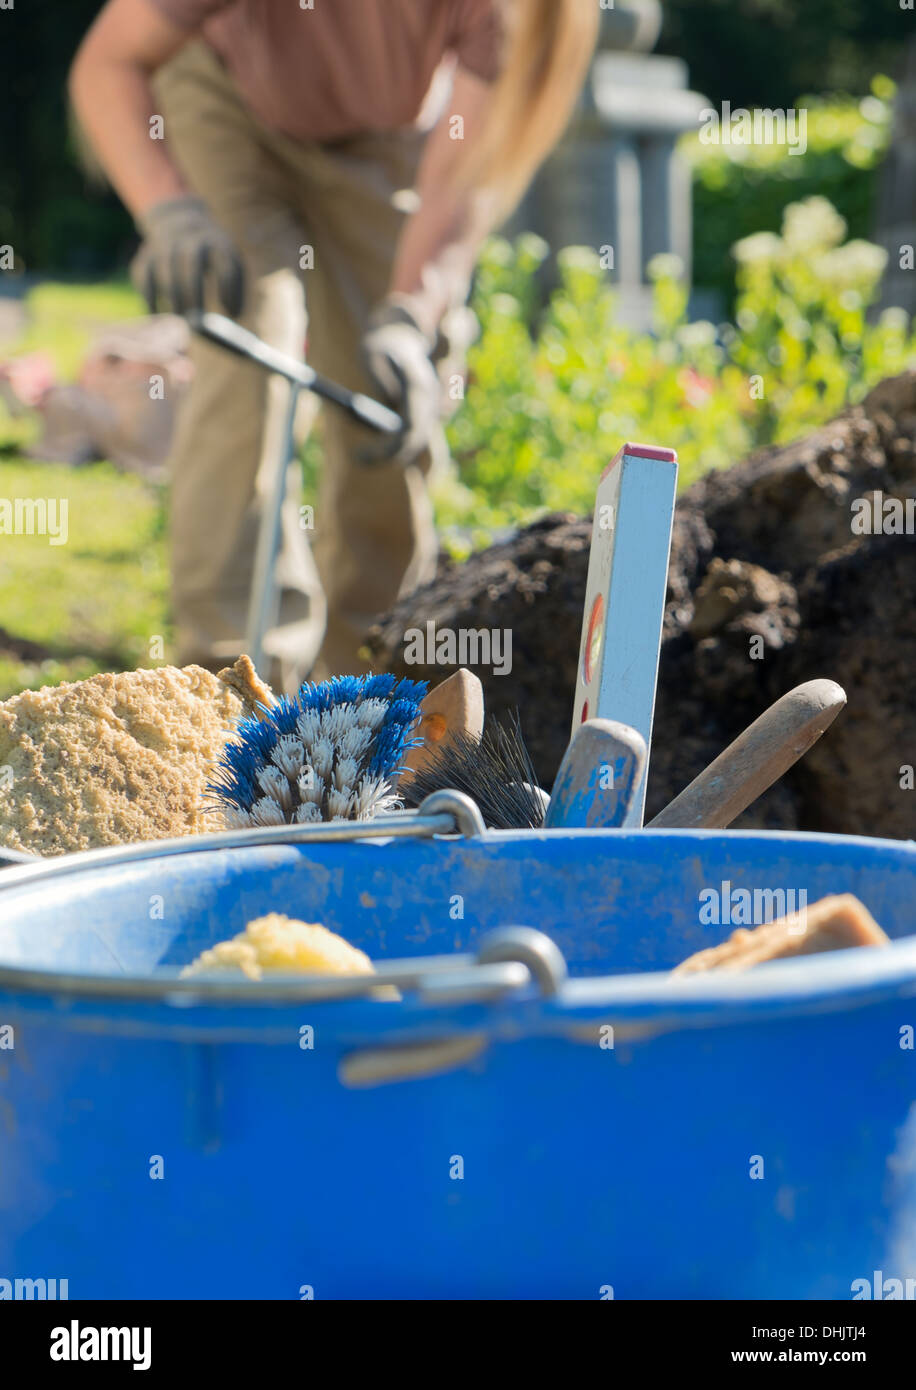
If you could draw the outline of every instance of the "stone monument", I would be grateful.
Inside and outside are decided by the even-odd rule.
[[[621,319],[641,329],[649,324],[651,292],[646,273],[647,263],[658,253],[675,253],[690,272],[692,238],[690,173],[675,147],[684,132],[698,129],[700,113],[709,103],[687,87],[687,65],[678,58],[651,54],[660,32],[662,14],[659,0],[609,0],[602,8],[599,44],[578,106],[565,138],[541,170],[508,231],[528,228],[543,236],[554,252],[573,243],[599,249],[618,290]]]

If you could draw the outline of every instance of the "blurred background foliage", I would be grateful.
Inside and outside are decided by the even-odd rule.
[[[683,137],[679,147],[692,168],[693,202],[693,278],[696,286],[719,291],[730,308],[735,290],[735,263],[730,250],[735,240],[759,231],[778,231],[786,205],[816,194],[826,197],[841,214],[854,238],[873,235],[880,164],[887,150],[891,134],[894,82],[881,74],[871,79],[865,96],[796,96],[787,106],[806,111],[806,150],[789,156],[784,146],[769,144],[703,144],[696,134]]]
[[[873,167],[885,148],[887,85],[873,92],[873,74],[894,71],[900,55],[899,7],[866,0],[820,0],[807,6],[795,0],[664,0],[664,27],[656,51],[676,54],[687,62],[693,87],[717,103],[792,107],[803,93],[819,94],[809,117],[809,149],[806,156],[780,160],[774,148],[698,147],[695,153],[695,279],[698,285],[730,289],[729,245],[738,236],[759,230],[777,230],[783,206],[813,192],[823,192],[844,215],[854,236],[869,235],[874,201]],[[33,272],[90,276],[124,268],[136,240],[131,221],[111,192],[87,185],[68,126],[65,82],[68,65],[83,33],[101,7],[100,0],[29,0],[3,12],[0,73],[0,243],[13,243],[19,265]]]
[[[900,54],[900,6],[897,0],[884,4],[871,0],[663,0],[664,25],[655,51],[673,54],[687,61],[692,87],[718,104],[727,99],[734,106],[791,107],[801,92],[842,92],[861,96],[867,94],[873,73],[893,70]]]
[[[845,221],[826,199],[815,196],[786,208],[778,234],[759,231],[734,246],[737,286],[734,318],[720,323],[689,321],[682,267],[670,256],[654,262],[654,332],[641,334],[618,320],[615,292],[592,249],[572,246],[559,255],[561,285],[541,304],[538,271],[549,248],[534,235],[489,241],[481,261],[474,301],[482,332],[470,352],[468,392],[448,426],[454,463],[434,487],[437,518],[445,546],[458,557],[548,510],[590,511],[596,477],[625,438],[659,440],[679,451],[682,486],[709,468],[728,466],[759,445],[790,440],[826,421],[879,380],[916,361],[916,332],[903,311],[890,309],[871,322],[866,313],[881,276],[885,252],[867,241],[848,237]],[[22,458],[36,422],[6,415],[0,406],[0,496],[69,497],[71,537],[65,567],[54,547],[36,547],[32,537],[6,537],[0,555],[0,698],[21,688],[147,662],[149,634],[169,635],[165,490],[99,462],[76,469]],[[127,285],[74,286],[45,283],[29,292],[25,347],[50,347],[61,373],[72,375],[98,324],[142,312],[140,300]],[[322,456],[319,428],[304,450],[306,498],[313,498]]]
[[[134,241],[133,222],[110,190],[89,187],[77,156],[76,143],[69,128],[66,82],[68,67],[82,37],[101,5],[98,0],[21,0],[0,16],[0,132],[0,242],[14,245],[18,267],[33,272],[95,275],[106,273],[125,265]]]
[[[590,510],[596,476],[626,437],[659,440],[680,452],[682,485],[709,468],[728,466],[759,445],[796,438],[827,420],[877,382],[916,360],[914,327],[900,310],[868,319],[885,254],[872,244],[878,169],[888,146],[892,80],[900,56],[898,7],[863,0],[665,0],[665,28],[656,50],[686,59],[692,86],[717,104],[807,109],[807,151],[791,157],[780,146],[704,145],[692,134],[681,143],[694,177],[694,284],[717,292],[718,322],[689,321],[682,267],[666,257],[653,263],[654,331],[642,334],[620,323],[614,289],[590,247],[559,251],[560,284],[544,302],[546,245],[535,236],[490,241],[481,260],[474,298],[482,333],[471,351],[469,390],[448,427],[455,465],[436,485],[437,515],[447,547],[459,555],[550,509]],[[100,0],[20,0],[0,17],[0,242],[14,245],[17,271],[29,271],[23,332],[3,353],[49,352],[62,379],[72,380],[96,331],[119,318],[143,312],[124,272],[136,240],[131,221],[111,192],[87,184],[68,125],[65,80],[69,62]],[[19,689],[147,662],[150,635],[169,636],[166,490],[99,462],[75,469],[25,458],[38,421],[9,415],[0,403],[0,496],[67,496],[71,508],[67,563],[29,537],[6,537],[0,554],[0,699]],[[306,445],[303,461],[309,499],[321,461],[320,427]],[[16,273],[0,276],[0,292],[17,294]]]
[[[596,478],[625,438],[659,440],[678,451],[682,486],[712,467],[729,466],[758,446],[788,441],[825,422],[879,381],[916,360],[916,333],[905,312],[889,308],[871,323],[865,314],[878,289],[886,252],[868,241],[847,237],[847,223],[826,199],[815,195],[785,209],[779,233],[759,232],[737,242],[732,252],[737,281],[734,319],[719,324],[689,320],[682,268],[674,257],[657,257],[653,265],[654,321],[652,334],[641,334],[618,321],[614,291],[591,248],[568,248],[559,255],[561,282],[543,311],[537,310],[536,276],[548,248],[537,236],[522,236],[514,246],[499,238],[490,241],[480,265],[475,303],[482,334],[470,353],[468,395],[448,428],[456,469],[437,492],[439,519],[452,550],[461,552],[547,509],[589,512]]]

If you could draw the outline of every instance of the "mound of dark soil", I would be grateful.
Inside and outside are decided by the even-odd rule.
[[[908,770],[916,761],[916,537],[885,517],[882,533],[858,534],[852,525],[864,499],[879,494],[877,510],[905,515],[906,500],[916,498],[916,371],[880,383],[860,404],[798,443],[761,452],[727,471],[710,473],[681,495],[676,511],[646,814],[656,813],[774,699],[806,678],[831,677],[847,689],[848,707],[814,750],[735,824],[825,830],[909,838],[916,832],[916,796]],[[541,783],[549,787],[569,738],[590,539],[590,521],[553,514],[462,564],[444,563],[435,581],[398,604],[367,636],[374,667],[439,682],[450,667],[406,665],[404,633],[433,619],[438,629],[512,629],[512,671],[502,676],[476,665],[491,712],[518,708]]]

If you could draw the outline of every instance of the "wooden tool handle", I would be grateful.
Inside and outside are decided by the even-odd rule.
[[[545,819],[545,828],[613,828],[622,826],[641,784],[647,756],[645,740],[634,728],[614,721],[593,718],[581,724],[572,737],[554,782]]]
[[[483,689],[480,680],[466,668],[461,668],[429,692],[420,706],[421,718],[415,736],[422,738],[423,744],[410,750],[404,759],[405,777],[424,769],[438,750],[446,746],[456,732],[462,732],[479,741],[483,731],[484,715]]]
[[[757,719],[648,824],[653,828],[724,828],[776,781],[817,741],[847,702],[844,689],[831,680],[817,679],[798,686],[780,698]]]

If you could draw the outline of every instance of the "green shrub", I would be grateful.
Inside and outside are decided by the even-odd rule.
[[[737,294],[734,325],[686,321],[686,289],[675,257],[659,257],[653,265],[655,332],[641,335],[617,321],[615,292],[590,248],[569,248],[559,256],[561,284],[533,325],[534,277],[549,248],[538,237],[522,236],[513,247],[502,238],[490,241],[481,261],[474,301],[482,332],[470,354],[467,396],[448,427],[455,468],[436,493],[439,520],[451,549],[458,554],[548,509],[591,510],[598,474],[626,439],[676,448],[683,485],[706,471],[735,463],[756,446],[792,439],[824,422],[882,378],[916,360],[916,334],[903,311],[889,310],[872,325],[864,317],[883,269],[884,251],[860,239],[844,243],[845,222],[825,199],[815,197],[785,209],[781,235],[761,233],[736,244]]]
[[[735,286],[731,246],[736,239],[762,231],[778,231],[786,205],[817,194],[828,198],[844,218],[853,237],[864,237],[872,234],[879,167],[889,143],[894,83],[881,75],[873,80],[871,95],[861,100],[850,97],[801,97],[794,108],[807,111],[806,152],[789,155],[785,146],[758,144],[704,144],[696,133],[683,138],[679,149],[691,165],[693,193],[693,282],[699,287],[717,289],[731,310]]]

